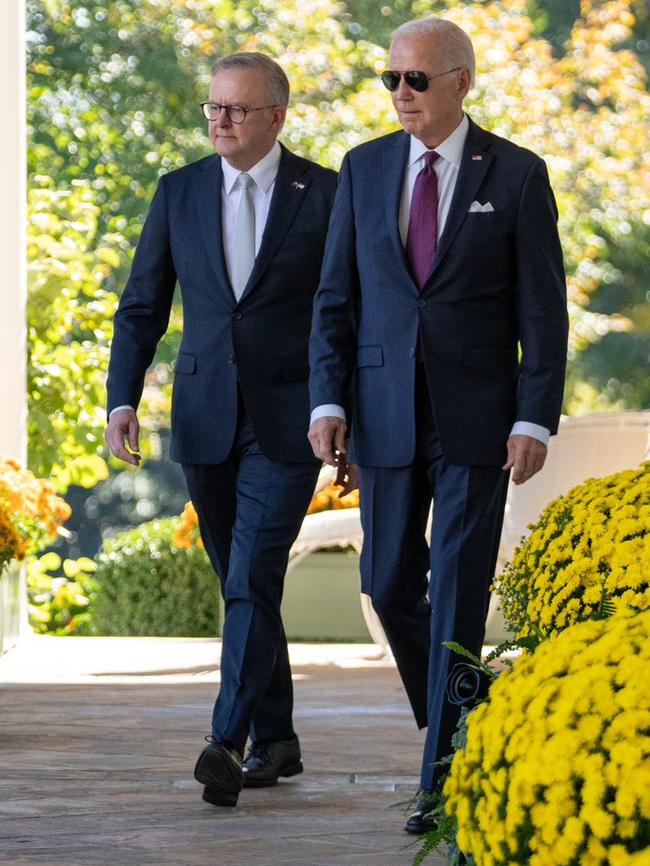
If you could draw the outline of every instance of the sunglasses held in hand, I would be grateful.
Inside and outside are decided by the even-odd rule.
[[[408,71],[403,73],[389,70],[384,71],[381,75],[382,82],[389,91],[394,92],[398,89],[401,77],[412,90],[419,92],[423,92],[427,90],[429,81],[434,79],[462,69],[464,67],[456,67],[437,74],[433,76],[428,76],[424,71]]]

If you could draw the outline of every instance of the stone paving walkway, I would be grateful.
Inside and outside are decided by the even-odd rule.
[[[396,670],[372,645],[292,645],[296,697],[295,723],[302,744],[305,773],[270,789],[243,791],[236,809],[219,809],[203,803],[191,770],[208,726],[217,681],[218,642],[206,640],[31,638],[0,661],[0,864],[60,866],[138,866],[142,864],[185,866],[395,866],[411,863],[417,849],[403,829],[405,804],[416,789],[423,733],[416,731]],[[430,856],[427,866],[442,866],[444,859]]]

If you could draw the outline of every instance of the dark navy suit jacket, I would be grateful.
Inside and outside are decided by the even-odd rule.
[[[555,431],[560,415],[565,367],[567,331],[566,291],[555,204],[544,162],[533,153],[485,131],[471,122],[449,213],[428,280],[420,292],[413,281],[399,233],[398,220],[401,190],[409,151],[409,137],[401,131],[361,145],[347,155],[342,166],[314,315],[310,352],[312,408],[328,402],[345,406],[351,420],[351,459],[363,465],[391,467],[410,465],[415,453],[414,382],[418,336],[422,344],[435,419],[443,453],[450,463],[469,465],[502,465],[506,457],[506,441],[516,420],[531,422]],[[492,204],[493,212],[468,212],[474,201]]]
[[[224,462],[233,445],[238,415],[238,384],[259,445],[269,459],[295,464],[315,460],[305,434],[308,428],[308,341],[313,299],[317,287],[328,223],[336,188],[336,173],[283,150],[265,230],[250,279],[239,302],[235,300],[227,273],[222,243],[221,211],[222,161],[216,154],[161,177],[134,258],[131,274],[117,310],[108,379],[108,411],[120,405],[139,406],[145,373],[154,356],[157,343],[167,329],[175,284],[179,282],[183,308],[183,335],[176,364],[172,403],[171,457],[178,462],[200,464]]]

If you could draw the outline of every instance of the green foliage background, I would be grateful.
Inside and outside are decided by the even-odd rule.
[[[175,548],[171,540],[176,523],[174,519],[150,521],[106,541],[98,557],[98,566],[95,576],[91,610],[92,633],[98,635],[139,635],[213,637],[219,633],[220,596],[218,579],[210,565],[206,552],[195,545],[188,549]]]
[[[27,0],[29,119],[30,294],[29,299],[29,448],[31,469],[54,479],[62,492],[72,484],[91,486],[109,474],[103,447],[104,387],[113,313],[158,176],[210,152],[198,104],[206,95],[213,59],[236,50],[263,50],[280,59],[293,85],[292,105],[283,140],[291,149],[336,168],[347,148],[397,127],[388,96],[377,82],[391,29],[408,18],[437,13],[451,18],[469,31],[478,50],[479,76],[467,109],[478,122],[537,151],[547,159],[560,208],[573,324],[566,408],[571,412],[644,407],[650,403],[648,281],[646,272],[650,243],[650,165],[647,145],[650,111],[647,81],[649,18],[644,0],[499,0],[475,3],[452,0],[364,0],[300,2],[293,0]],[[140,413],[146,457],[160,456],[161,433],[168,425],[170,366],[182,326],[178,308],[148,376]]]

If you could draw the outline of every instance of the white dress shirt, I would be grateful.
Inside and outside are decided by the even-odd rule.
[[[259,252],[261,241],[266,224],[270,204],[281,157],[281,148],[277,140],[272,149],[255,165],[247,173],[253,180],[250,191],[255,213],[255,255]],[[231,276],[231,265],[233,258],[233,252],[237,239],[234,234],[235,221],[242,192],[242,187],[239,181],[241,171],[231,166],[226,160],[222,158],[222,170],[223,178],[221,194],[222,220],[222,234],[223,248],[228,275]]]
[[[281,145],[276,141],[269,152],[247,172],[253,180],[250,191],[255,211],[255,255],[259,251],[281,158]],[[242,192],[242,187],[239,181],[241,171],[231,166],[223,157],[221,161],[222,173],[221,203],[222,213],[222,242],[228,275],[231,276],[231,264],[233,257],[233,250],[237,240],[234,233],[237,211]],[[134,409],[128,405],[120,405],[111,411],[110,416],[119,409]]]
[[[469,125],[468,117],[463,114],[463,120],[445,141],[434,149],[439,156],[433,166],[438,182],[438,240],[444,229],[455,187]],[[424,166],[424,158],[428,150],[425,144],[411,135],[410,140],[410,149],[406,172],[403,183],[399,214],[399,229],[402,242],[406,247],[412,195],[417,176]]]
[[[438,181],[438,238],[440,238],[445,226],[454,192],[469,126],[468,116],[464,114],[461,122],[456,128],[434,151],[440,156],[433,165]],[[412,195],[417,176],[424,166],[424,157],[428,150],[425,144],[411,135],[409,156],[402,188],[399,213],[399,228],[402,244],[406,246]],[[550,431],[546,428],[530,422],[520,421],[514,424],[510,435],[527,435],[537,439],[546,445],[550,437]],[[329,416],[345,419],[345,411],[341,406],[334,404],[324,404],[315,408],[311,414],[311,423],[321,417]]]

